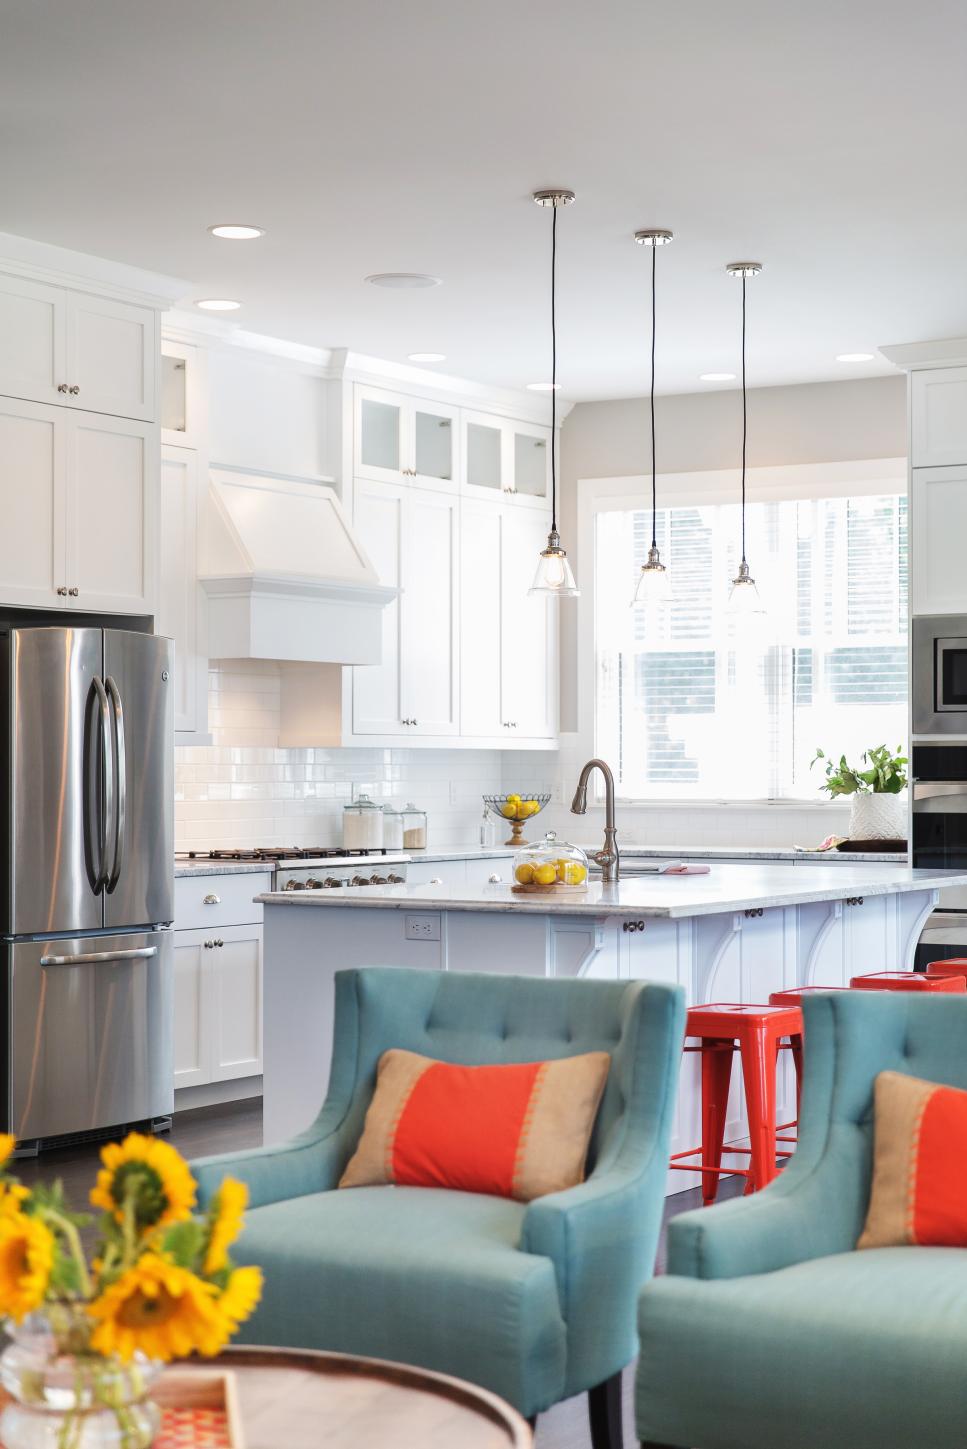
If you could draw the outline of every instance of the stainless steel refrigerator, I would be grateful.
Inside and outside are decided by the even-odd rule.
[[[27,1142],[89,1132],[162,1117],[173,1109],[172,1002],[173,834],[173,644],[161,637],[107,628],[12,628],[0,634],[0,756],[5,768],[6,796],[0,840],[3,846],[0,929],[6,955],[4,1010],[7,1041],[3,1104],[4,1128]]]

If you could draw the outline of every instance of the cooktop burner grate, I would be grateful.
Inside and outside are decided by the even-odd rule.
[[[236,848],[222,848],[209,850],[178,852],[176,858],[180,860],[204,860],[234,862],[260,862],[276,863],[339,858],[385,856],[388,852],[386,848],[363,848],[349,849],[339,846],[313,847],[294,847],[274,846],[270,847]]]

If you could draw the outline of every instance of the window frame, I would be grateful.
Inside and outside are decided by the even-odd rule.
[[[577,607],[577,696],[578,714],[575,752],[585,759],[596,755],[597,672],[595,603],[596,597],[594,529],[598,513],[647,509],[651,502],[651,476],[642,474],[578,479],[575,563],[581,591]],[[748,503],[825,498],[871,496],[888,493],[908,494],[908,463],[905,457],[886,458],[760,467],[747,469],[746,488]],[[741,473],[736,469],[659,473],[656,480],[657,508],[734,503],[740,497]],[[629,806],[692,810],[733,803],[724,797],[689,798],[619,794],[620,803]],[[827,802],[817,797],[815,802],[788,795],[742,800],[743,808],[827,809]],[[596,779],[596,799],[602,796]]]

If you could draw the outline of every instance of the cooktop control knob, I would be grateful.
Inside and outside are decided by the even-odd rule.
[[[390,873],[387,878],[387,883],[394,884],[404,883],[404,878],[398,874]]]
[[[284,890],[289,891],[301,890],[305,888],[302,882],[295,879],[290,879],[285,883]]]
[[[343,880],[329,876],[323,882],[323,888],[338,888],[344,886],[344,882]]]
[[[384,885],[388,883],[387,878],[374,873],[370,878],[370,883],[373,885]]]
[[[356,874],[352,879],[350,883],[353,886],[366,886],[370,884],[370,880]]]
[[[305,889],[318,889],[322,887],[322,882],[312,877],[308,877],[305,882]]]

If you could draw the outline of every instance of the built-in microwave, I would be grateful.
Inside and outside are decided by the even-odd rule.
[[[957,736],[967,738],[967,616],[917,616],[912,623],[912,724],[914,737]]]

